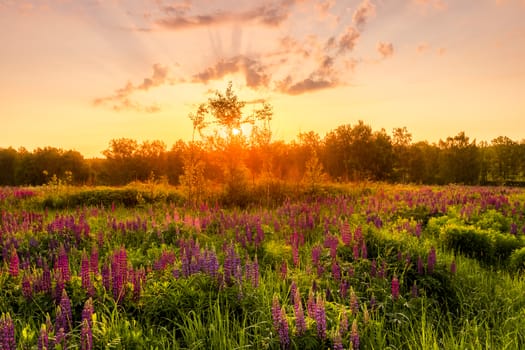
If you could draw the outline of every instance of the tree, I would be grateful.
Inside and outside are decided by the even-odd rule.
[[[476,141],[469,143],[469,137],[463,132],[460,133],[454,137],[449,137],[444,141],[440,140],[439,145],[441,152],[441,160],[440,175],[442,183],[450,183],[475,184],[479,182],[480,166],[478,149],[476,145]]]
[[[393,165],[393,172],[394,180],[403,182],[404,183],[408,182],[409,176],[410,152],[410,147],[412,139],[412,135],[408,131],[406,127],[401,128],[394,128],[393,133],[392,142],[394,154]]]

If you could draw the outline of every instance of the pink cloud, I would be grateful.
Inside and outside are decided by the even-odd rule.
[[[394,51],[394,48],[392,43],[388,43],[380,42],[377,45],[377,50],[381,55],[383,59],[387,58],[393,55]]]

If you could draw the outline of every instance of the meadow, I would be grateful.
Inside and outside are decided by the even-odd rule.
[[[420,186],[361,183],[292,195],[273,205],[253,204],[241,209],[211,200],[195,206],[186,205],[182,194],[168,187],[85,188],[75,187],[5,187],[0,190],[0,349],[411,349],[520,349],[525,347],[525,239],[525,191],[506,187]]]

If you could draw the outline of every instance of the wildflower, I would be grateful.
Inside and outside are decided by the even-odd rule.
[[[17,277],[19,274],[19,258],[16,249],[14,249],[11,254],[11,256],[9,266],[9,274],[14,277]]]
[[[371,277],[376,277],[377,271],[377,263],[375,259],[373,259],[371,263],[371,269],[370,273]]]
[[[41,328],[37,343],[38,347],[38,350],[48,350],[49,348],[49,340],[47,328],[45,324],[44,323],[41,327]]]
[[[4,350],[16,350],[16,343],[15,339],[14,326],[13,322],[9,313],[2,315],[0,319],[0,349]]]
[[[340,332],[335,332],[333,339],[333,350],[342,350],[344,349],[342,343],[342,338]]]
[[[348,318],[347,314],[346,309],[343,309],[341,316],[340,327],[339,326],[340,335],[343,336],[348,330],[349,325],[348,322]]]
[[[456,274],[456,268],[457,270],[456,263],[455,259],[451,262],[450,269],[450,270],[452,274]]]
[[[281,314],[280,309],[281,309],[279,301],[277,296],[275,296],[273,297],[272,306],[272,317],[273,325],[276,330],[279,328]]]
[[[303,334],[306,330],[306,323],[304,315],[304,313],[300,296],[300,294],[297,288],[295,289],[294,298],[294,310],[297,334],[299,335]]]
[[[32,295],[33,289],[31,285],[31,281],[30,277],[26,272],[22,280],[22,293],[24,296],[25,297],[29,299]]]
[[[63,329],[64,333],[68,333],[71,328],[72,317],[71,302],[69,298],[65,289],[63,289],[61,298],[60,303],[58,307],[55,323],[56,334],[61,329]]]
[[[350,297],[350,305],[352,314],[357,315],[357,314],[359,310],[359,304],[357,296],[353,288],[351,288]]]
[[[399,282],[396,276],[394,276],[391,283],[391,291],[392,297],[395,301],[396,300],[399,298]]]
[[[69,282],[71,277],[70,273],[68,256],[64,246],[62,245],[60,248],[58,257],[57,268],[62,277],[63,281],[65,282]]]
[[[350,231],[350,226],[348,222],[344,222],[341,228],[341,237],[342,241],[346,246],[350,245],[350,244],[352,240],[352,235]]]
[[[280,321],[279,334],[282,349],[287,349],[290,343],[289,334],[289,329],[287,320],[284,305],[281,309]]]
[[[317,327],[317,333],[319,337],[323,340],[325,340],[327,335],[326,332],[327,328],[326,321],[326,312],[324,303],[323,299],[319,296],[318,296],[316,301],[315,310],[315,319]]]
[[[81,333],[80,340],[81,350],[91,350],[93,347],[93,338],[92,329],[86,319],[85,318],[82,322]]]
[[[360,343],[358,329],[357,319],[354,319],[352,324],[351,331],[350,339],[351,345],[353,350],[355,350],[359,349]]]

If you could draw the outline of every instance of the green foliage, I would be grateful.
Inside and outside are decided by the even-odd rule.
[[[525,270],[525,247],[522,247],[522,248],[514,250],[511,255],[509,259],[509,266],[511,270],[516,271],[521,271]]]

